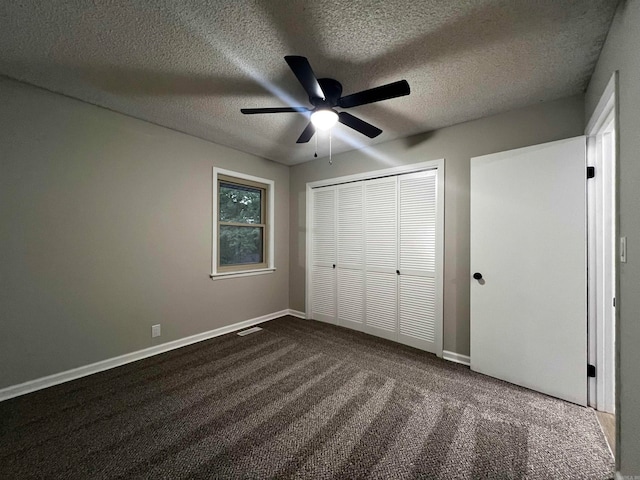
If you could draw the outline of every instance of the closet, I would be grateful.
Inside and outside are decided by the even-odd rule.
[[[337,182],[326,186],[309,187],[307,196],[309,234],[307,282],[308,318],[336,324],[392,340],[441,355],[442,351],[442,201],[437,167],[428,170],[362,180]]]

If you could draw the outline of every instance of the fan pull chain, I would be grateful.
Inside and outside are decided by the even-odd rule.
[[[332,138],[331,129],[329,129],[329,164],[332,165]]]
[[[314,158],[316,158],[318,157],[317,152],[317,147],[318,135],[317,132],[315,136],[314,134],[315,140],[315,149]]]

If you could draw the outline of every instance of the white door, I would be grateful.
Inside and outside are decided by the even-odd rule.
[[[336,249],[336,216],[335,212],[336,206],[336,188],[332,186],[313,190],[313,207],[312,242],[311,289],[311,308],[312,318],[330,323],[336,323],[336,276],[335,271],[337,254]]]
[[[481,280],[471,278],[471,368],[476,371],[582,405],[586,405],[587,393],[586,175],[585,136],[471,159],[471,274],[482,274]]]

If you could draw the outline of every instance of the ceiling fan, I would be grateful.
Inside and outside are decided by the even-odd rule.
[[[298,139],[296,143],[306,143],[312,138],[317,128],[322,129],[331,128],[337,121],[361,133],[370,138],[374,138],[383,132],[382,130],[344,111],[336,112],[335,107],[349,108],[407,95],[411,92],[407,80],[402,80],[349,95],[342,96],[342,84],[336,80],[328,78],[317,79],[306,57],[298,56],[284,56],[285,60],[309,96],[309,100],[313,108],[301,107],[286,107],[241,109],[242,114],[253,114],[299,112],[311,112],[310,121]]]

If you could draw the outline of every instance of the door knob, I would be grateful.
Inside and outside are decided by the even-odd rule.
[[[477,280],[481,280],[483,277],[481,273],[477,272],[473,274],[473,278]]]

